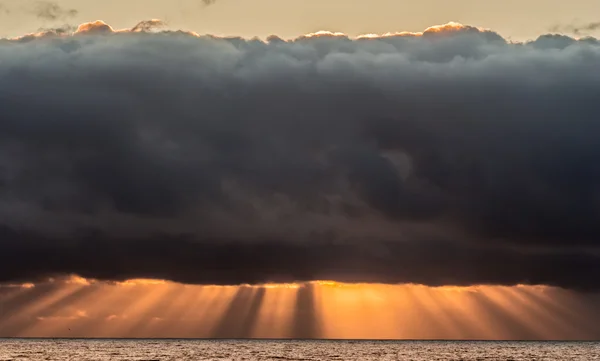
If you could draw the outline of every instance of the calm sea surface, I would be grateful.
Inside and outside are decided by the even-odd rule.
[[[0,360],[176,360],[336,360],[340,361],[355,360],[411,360],[415,361],[452,360],[600,360],[600,343],[594,342],[501,342],[403,341],[293,341],[197,340],[71,340],[49,339],[45,340],[7,339],[0,339]]]

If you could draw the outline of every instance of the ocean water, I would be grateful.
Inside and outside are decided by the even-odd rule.
[[[74,360],[216,360],[222,361],[245,360],[249,361],[260,360],[270,361],[293,360],[335,360],[339,361],[360,360],[405,360],[420,361],[449,360],[501,360],[506,361],[537,360],[583,360],[587,361],[600,360],[600,342],[513,342],[457,341],[315,341],[287,340],[283,341],[259,340],[102,340],[48,339],[0,339],[0,360]]]

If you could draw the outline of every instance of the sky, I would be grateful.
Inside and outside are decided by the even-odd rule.
[[[341,0],[216,0],[209,7],[201,0],[158,0],[154,1],[136,0],[104,0],[100,3],[94,0],[57,0],[49,2],[33,0],[2,0],[4,11],[0,11],[0,36],[16,36],[35,31],[41,27],[54,27],[66,24],[78,24],[102,19],[116,28],[130,27],[142,20],[155,18],[165,20],[175,28],[219,35],[251,37],[258,36],[263,38],[273,34],[288,38],[321,30],[340,32],[356,35],[366,33],[383,33],[401,31],[421,31],[427,27],[452,21],[475,26],[493,29],[505,37],[517,40],[533,39],[556,26],[583,25],[598,22],[600,3],[594,0],[523,0],[486,1],[482,0],[436,0],[414,1],[382,0],[365,1]],[[40,16],[40,4],[50,4],[58,6],[63,12],[46,12]]]
[[[373,12],[350,1],[325,11],[324,19],[299,19],[299,9],[276,10],[294,17],[301,26],[272,16],[273,23],[258,21],[251,13],[266,14],[267,3],[246,1],[240,6],[224,0],[213,3],[184,2],[134,8],[134,1],[92,8],[92,2],[2,2],[7,34],[0,45],[0,336],[141,337],[212,337],[600,339],[600,160],[599,135],[600,41],[593,37],[595,19],[552,19],[559,3],[546,2],[547,19],[526,29],[503,27],[516,22],[517,15],[500,17],[501,10],[477,10],[505,25],[463,17],[470,13],[454,3],[459,19],[436,19],[435,10],[413,18],[425,23],[384,28],[385,22],[350,17]],[[219,13],[245,12],[245,18],[221,20],[211,29],[191,26],[210,13]]]

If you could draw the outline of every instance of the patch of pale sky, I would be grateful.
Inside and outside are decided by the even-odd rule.
[[[105,0],[100,3],[94,0],[54,0],[56,4],[64,8],[77,10],[77,14],[69,19],[48,20],[39,18],[27,10],[37,3],[32,0],[3,0],[2,5],[11,11],[0,12],[0,37],[11,37],[33,32],[39,29],[64,25],[65,21],[72,25],[102,19],[116,28],[128,28],[143,20],[155,18],[165,20],[173,28],[220,35],[264,38],[273,34],[287,38],[322,30],[343,32],[353,36],[361,34],[406,31],[421,31],[429,26],[454,21],[475,26],[493,29],[508,39],[521,40],[531,39],[548,32],[557,25],[595,22],[599,20],[595,14],[600,13],[600,2],[596,0],[573,0],[568,2],[560,0],[457,0],[453,1],[439,0],[406,1],[390,0],[355,1],[341,0],[220,0],[209,6],[199,0],[159,0],[150,2],[146,0]]]

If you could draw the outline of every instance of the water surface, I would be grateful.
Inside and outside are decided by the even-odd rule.
[[[359,360],[403,360],[422,361],[445,360],[512,360],[516,361],[529,360],[600,360],[600,342],[507,342],[461,341],[315,341],[287,340],[276,341],[268,340],[109,340],[43,339],[0,339],[0,361],[15,360],[158,360],[244,360],[248,361],[315,360],[336,360],[340,361]]]

